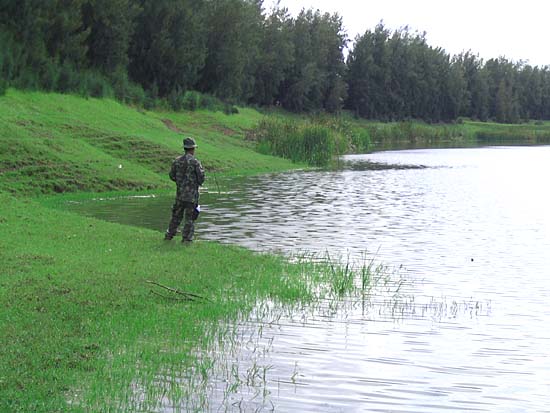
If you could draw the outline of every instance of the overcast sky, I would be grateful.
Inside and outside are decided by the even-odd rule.
[[[470,50],[485,60],[502,56],[515,61],[523,60],[534,66],[550,65],[550,0],[466,0],[456,1],[432,0],[281,0],[281,6],[287,7],[294,17],[303,8],[312,8],[331,13],[337,12],[342,16],[345,27],[351,40],[368,29],[373,29],[379,21],[383,20],[385,26],[392,31],[407,25],[414,31],[426,32],[428,42],[431,46],[444,48],[447,53],[454,55],[466,50]],[[277,0],[266,0],[264,4],[268,9]]]

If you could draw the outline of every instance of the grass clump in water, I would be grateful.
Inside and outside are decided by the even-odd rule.
[[[265,118],[259,124],[253,137],[257,140],[258,150],[262,153],[279,156],[297,162],[305,162],[313,166],[326,166],[336,154],[345,152],[345,143],[342,137],[329,127],[311,121],[286,121],[273,118]]]

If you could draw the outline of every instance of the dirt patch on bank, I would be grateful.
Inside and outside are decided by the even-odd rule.
[[[163,124],[169,129],[174,132],[184,134],[185,132],[174,124],[173,121],[172,121],[168,119],[162,119]]]

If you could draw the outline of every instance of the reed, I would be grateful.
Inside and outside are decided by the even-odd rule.
[[[294,121],[280,120],[276,118],[264,118],[256,128],[255,135],[258,150],[262,153],[278,156],[297,162],[304,162],[314,166],[326,166],[336,154],[344,152],[346,145],[341,136],[329,127],[309,121]]]
[[[431,125],[416,121],[402,121],[404,122],[384,123],[375,123],[367,124],[366,127],[371,137],[374,146],[383,148],[401,143],[405,143],[436,147],[446,143],[464,141],[472,138],[464,127],[458,124]]]

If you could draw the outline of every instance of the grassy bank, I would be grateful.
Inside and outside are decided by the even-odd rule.
[[[86,99],[68,95],[21,92],[10,89],[0,102],[0,191],[23,195],[37,195],[47,193],[82,192],[97,192],[121,190],[172,189],[174,185],[167,179],[167,171],[173,158],[182,152],[182,136],[189,135],[195,137],[200,145],[198,154],[206,169],[219,175],[246,174],[286,170],[296,167],[289,161],[255,152],[253,143],[243,140],[244,133],[260,120],[262,115],[256,111],[244,108],[237,115],[227,115],[222,112],[199,111],[178,113],[170,112],[150,112],[131,108],[110,100]]]
[[[183,377],[187,369],[196,368],[197,360],[192,357],[193,351],[216,337],[208,335],[219,322],[249,310],[256,301],[269,298],[283,301],[312,299],[312,282],[319,283],[321,276],[313,264],[289,264],[279,257],[256,254],[244,249],[203,242],[184,247],[180,242],[164,242],[156,232],[89,219],[43,207],[33,201],[0,195],[0,259],[2,263],[0,282],[0,347],[0,412],[137,411],[135,386],[138,381],[146,390],[163,371]],[[152,281],[202,297],[189,301],[181,301],[182,296],[145,282]],[[156,403],[154,393],[149,400],[140,402],[141,409]],[[334,288],[342,289],[336,282]]]
[[[516,144],[532,145],[543,144],[550,144],[550,122],[533,121],[520,124],[502,124],[487,122],[465,122],[466,133],[470,133],[474,135],[478,144],[507,144],[511,143]]]
[[[84,99],[73,96],[9,90],[0,100],[0,259],[2,263],[0,278],[0,346],[0,411],[12,412],[99,411],[136,411],[132,406],[136,379],[144,386],[163,368],[185,373],[198,360],[190,355],[212,338],[207,334],[220,321],[248,309],[258,300],[270,297],[280,300],[308,299],[310,292],[304,266],[289,265],[282,258],[260,255],[241,249],[200,242],[186,249],[179,243],[163,243],[159,233],[96,221],[46,208],[28,198],[36,195],[75,192],[174,190],[166,174],[171,160],[181,152],[182,135],[193,135],[199,143],[199,155],[212,179],[212,173],[219,177],[285,170],[297,167],[289,161],[257,153],[253,144],[242,137],[263,115],[245,108],[230,116],[222,112],[200,111],[179,113],[167,112],[149,112],[128,107],[111,100]],[[205,297],[191,302],[182,302],[162,288],[147,284],[147,279]],[[150,395],[149,405],[159,399]],[[151,287],[163,296],[150,293]]]

